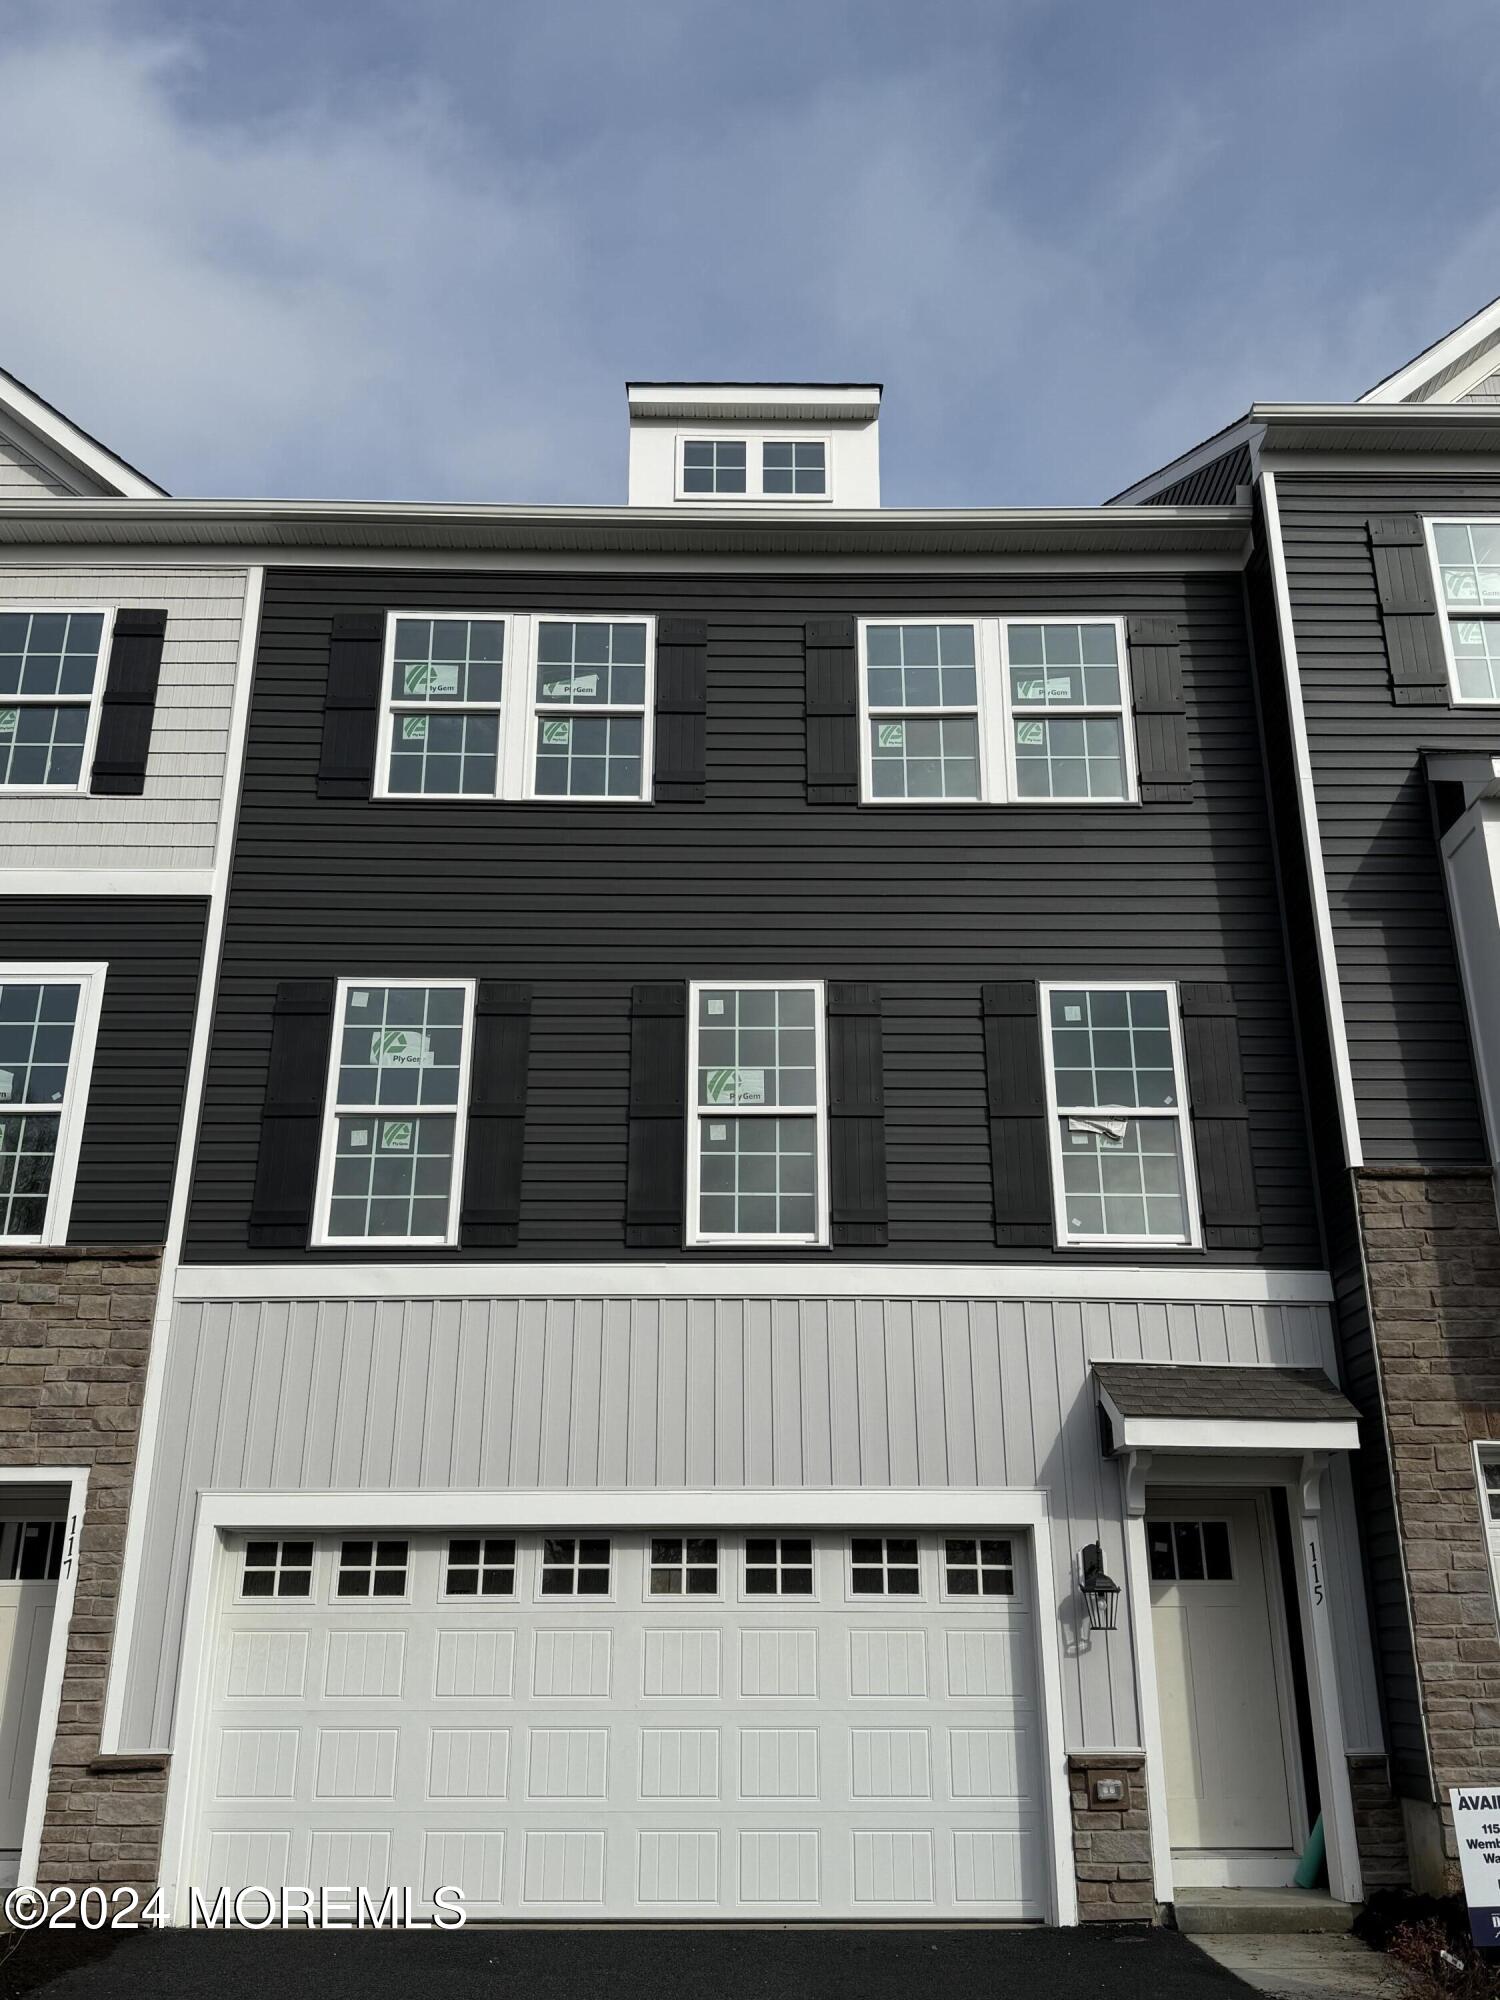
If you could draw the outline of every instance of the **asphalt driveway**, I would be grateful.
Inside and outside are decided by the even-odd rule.
[[[115,1943],[78,1934],[30,1933],[0,1967],[0,2000],[27,1993],[58,2000],[298,2000],[467,2000],[476,1995],[533,2000],[928,2000],[1214,2000],[1242,2000],[1251,1990],[1174,1932],[1102,1927],[1085,1930],[677,1930],[468,1931],[448,1934],[210,1933],[176,1931],[124,1935]]]

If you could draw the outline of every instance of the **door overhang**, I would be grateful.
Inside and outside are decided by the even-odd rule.
[[[1297,1456],[1358,1448],[1358,1413],[1320,1367],[1248,1367],[1137,1362],[1098,1362],[1093,1366],[1099,1404],[1109,1426],[1111,1452],[1227,1452]]]

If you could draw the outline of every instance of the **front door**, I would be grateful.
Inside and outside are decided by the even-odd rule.
[[[1174,1874],[1179,1881],[1261,1884],[1289,1879],[1305,1831],[1295,1769],[1295,1733],[1278,1572],[1271,1552],[1268,1506],[1258,1497],[1147,1504],[1147,1533],[1154,1634]]]

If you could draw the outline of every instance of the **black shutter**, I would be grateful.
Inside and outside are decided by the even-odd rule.
[[[982,990],[987,1083],[997,1244],[1008,1247],[1052,1245],[1053,1229],[1045,1086],[1038,988],[1034,982],[987,983]]]
[[[831,1239],[834,1245],[880,1247],[889,1241],[885,1150],[881,1000],[878,988],[871,985],[831,983],[827,990]]]
[[[479,983],[476,999],[459,1241],[466,1247],[514,1247],[518,1238],[531,1010],[531,987],[488,980]]]
[[[335,615],[332,624],[322,746],[317,786],[320,797],[370,797],[373,787],[386,622],[381,612]]]
[[[97,796],[138,796],[143,793],[168,613],[163,609],[119,609],[115,615],[89,788]]]
[[[815,804],[857,804],[859,800],[858,680],[856,627],[853,617],[807,620],[805,632],[806,658],[806,741],[808,801]]]
[[[707,626],[704,620],[681,617],[662,617],[658,620],[655,672],[655,721],[653,795],[662,803],[703,803],[706,789],[706,688]]]
[[[1449,705],[1450,688],[1439,609],[1421,519],[1414,514],[1372,518],[1367,522],[1394,702],[1401,705]]]
[[[250,1247],[306,1248],[310,1233],[332,1026],[334,987],[333,980],[289,980],[278,984],[273,1015],[270,1059],[248,1236]]]
[[[1261,1246],[1262,1230],[1257,1200],[1237,1022],[1230,986],[1216,983],[1183,983],[1179,992],[1205,1248],[1212,1249],[1255,1249]]]
[[[1175,619],[1131,617],[1127,627],[1136,733],[1139,790],[1142,803],[1184,803],[1193,801],[1193,784],[1189,756],[1178,624]]]
[[[632,989],[626,1219],[626,1244],[635,1247],[679,1247],[683,1241],[686,1098],[686,988],[682,982],[637,985]]]

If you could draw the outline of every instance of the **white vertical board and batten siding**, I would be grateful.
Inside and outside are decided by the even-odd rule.
[[[788,1297],[769,1299],[522,1299],[185,1302],[177,1307],[164,1371],[165,1399],[126,1686],[120,1749],[169,1745],[193,1525],[202,1492],[451,1492],[455,1525],[466,1524],[466,1491],[632,1489],[662,1492],[662,1527],[674,1527],[673,1489],[1039,1488],[1048,1492],[1056,1561],[1050,1600],[1064,1621],[1063,1695],[1070,1744],[1139,1743],[1130,1632],[1093,1636],[1080,1626],[1073,1568],[1079,1547],[1101,1538],[1108,1568],[1123,1575],[1120,1476],[1101,1456],[1089,1365],[1100,1358],[1335,1366],[1330,1315],[1326,1306]],[[1329,1564],[1346,1577],[1336,1632],[1350,1747],[1380,1743],[1347,1474],[1338,1466],[1327,1526]]]
[[[79,604],[166,609],[168,616],[144,791],[141,797],[48,796],[0,797],[0,869],[40,868],[183,869],[212,867],[246,591],[245,570],[13,566],[0,564],[0,611],[10,606]]]

